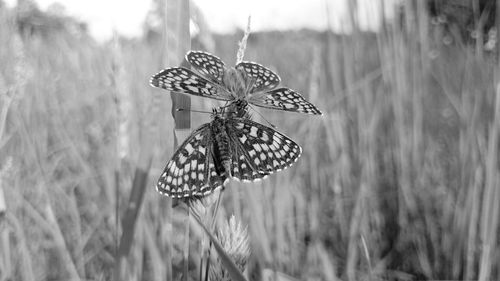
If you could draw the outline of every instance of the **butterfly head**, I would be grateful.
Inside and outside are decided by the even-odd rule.
[[[228,105],[226,107],[225,115],[231,117],[246,118],[250,118],[250,116],[248,112],[248,101],[244,99],[237,99],[236,101],[232,102]]]

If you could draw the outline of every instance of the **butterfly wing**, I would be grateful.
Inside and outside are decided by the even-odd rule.
[[[236,69],[246,73],[246,76],[250,78],[253,83],[250,89],[249,88],[249,93],[258,93],[258,92],[271,90],[275,88],[279,85],[280,81],[280,77],[272,71],[265,67],[259,64],[252,62],[241,62],[236,65]]]
[[[234,99],[229,92],[222,87],[204,78],[190,70],[185,68],[179,68],[167,68],[152,76],[149,84],[154,87],[166,89],[166,90],[181,93],[227,101]]]
[[[186,59],[196,71],[203,75],[208,79],[220,85],[223,85],[223,79],[225,68],[224,62],[219,58],[211,54],[205,52],[199,51],[191,51],[186,54]]]
[[[322,112],[318,109],[311,103],[306,100],[298,93],[288,88],[279,88],[274,90],[263,93],[254,94],[249,97],[248,102],[257,106],[271,109],[275,109],[287,111],[295,112],[318,115],[322,115]]]
[[[242,118],[232,118],[227,120],[228,134],[233,144],[233,177],[243,180],[254,180],[275,172],[285,169],[293,164],[300,156],[302,151],[301,147],[288,137],[273,129],[248,119]],[[234,172],[238,169],[239,173]]]
[[[203,125],[193,132],[179,147],[174,154],[172,158],[167,164],[157,183],[156,188],[158,192],[164,195],[177,198],[197,196],[202,196],[210,193],[214,190],[223,186],[227,179],[224,175],[219,175],[215,169],[213,153],[213,141],[210,129],[210,122]]]
[[[243,147],[237,143],[233,143],[236,141],[233,137],[232,142],[234,145],[232,148],[232,166],[231,164],[232,174],[233,178],[239,180],[246,182],[254,181],[262,179],[266,177],[270,174],[269,172],[259,171],[257,166],[253,165],[250,157]]]

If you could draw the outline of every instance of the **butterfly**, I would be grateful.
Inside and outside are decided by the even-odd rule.
[[[186,59],[195,71],[181,67],[167,68],[152,76],[150,80],[150,85],[171,91],[176,92],[231,102],[240,101],[265,108],[318,115],[322,115],[321,111],[295,91],[286,87],[277,88],[281,81],[278,75],[262,65],[252,62],[240,62],[234,67],[228,68],[221,59],[209,53],[198,51],[191,51],[186,54]]]
[[[224,186],[230,178],[247,182],[262,179],[270,174],[284,169],[295,163],[302,153],[301,147],[285,135],[271,128],[253,121],[247,118],[229,117],[224,113],[224,108],[214,109],[211,122],[202,125],[194,131],[179,147],[175,152],[171,160],[167,164],[156,186],[157,191],[164,195],[177,198],[200,197],[207,195]]]

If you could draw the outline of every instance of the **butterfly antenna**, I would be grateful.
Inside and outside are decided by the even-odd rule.
[[[273,128],[275,128],[276,130],[277,127],[266,119],[262,114],[258,111],[250,104],[247,105],[251,108],[252,108],[252,110],[258,114],[267,124]]]
[[[189,109],[181,108],[177,108],[176,111],[187,111],[197,113],[212,114],[212,112],[197,110]]]

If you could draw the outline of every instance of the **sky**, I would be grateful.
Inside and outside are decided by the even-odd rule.
[[[292,29],[309,28],[323,30],[329,25],[335,31],[345,30],[347,25],[348,10],[348,0],[215,0],[193,0],[205,16],[210,30],[220,33],[226,33],[231,32],[238,28],[245,29],[249,14],[252,18],[251,25],[251,31]],[[35,0],[43,11],[52,4],[59,3],[65,7],[68,14],[88,23],[91,34],[99,40],[105,40],[111,37],[114,29],[121,34],[128,36],[139,36],[142,31],[142,25],[146,15],[152,5],[150,0]],[[358,0],[360,4],[359,14],[360,24],[369,29],[375,29],[379,20],[379,1],[369,0]],[[17,0],[6,0],[7,4],[11,6],[15,4]],[[398,0],[380,0],[387,2],[393,2]]]

